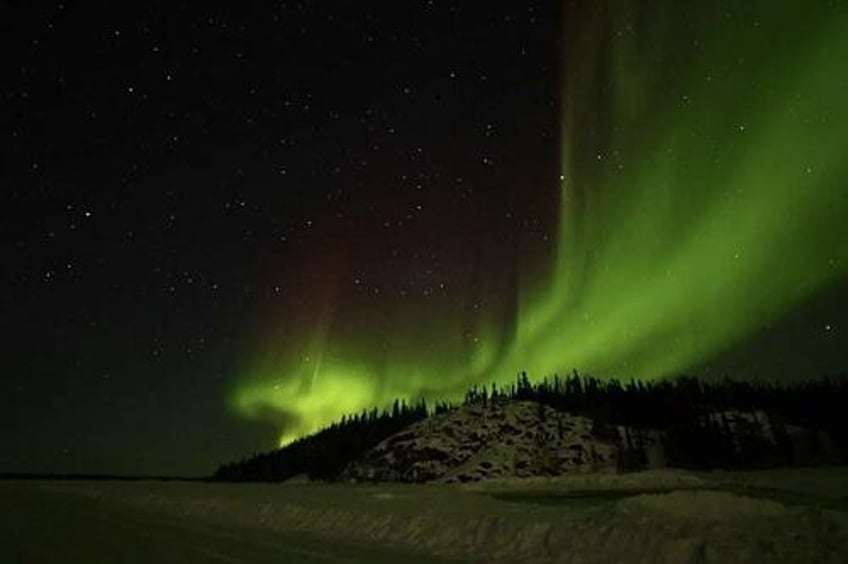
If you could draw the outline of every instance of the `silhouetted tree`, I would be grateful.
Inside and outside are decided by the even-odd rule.
[[[690,468],[749,467],[816,461],[836,463],[848,463],[848,376],[784,384],[724,380],[707,382],[688,377],[647,382],[631,379],[624,385],[618,380],[603,381],[574,372],[562,379],[557,375],[534,384],[524,371],[507,387],[471,387],[464,396],[463,405],[484,405],[530,399],[539,403],[539,419],[546,417],[544,407],[593,418],[593,435],[620,444],[622,455],[620,466],[625,470],[642,468],[646,463],[642,429],[660,431],[668,465]],[[390,410],[380,412],[376,407],[357,414],[349,414],[315,434],[300,439],[283,448],[220,466],[212,479],[278,481],[303,473],[315,479],[335,480],[348,464],[383,440],[431,414],[423,398],[410,405],[400,400],[393,401]],[[455,408],[443,399],[432,406],[436,415]],[[627,429],[623,439],[618,435],[618,425]],[[560,421],[556,431],[561,438],[565,434]],[[768,421],[769,434],[761,423]]]

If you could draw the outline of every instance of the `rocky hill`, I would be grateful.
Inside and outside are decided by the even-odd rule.
[[[323,429],[283,447],[220,466],[211,479],[226,481],[283,481],[299,475],[314,480],[358,480],[471,482],[485,479],[636,470],[665,467],[702,470],[715,469],[744,469],[848,463],[848,377],[818,379],[784,385],[730,381],[708,382],[687,378],[651,382],[600,380],[575,374],[532,383],[524,372],[510,386],[471,387],[460,405],[439,402],[428,407],[422,398],[412,405],[400,400],[382,411],[375,408],[347,416]]]
[[[644,466],[659,466],[663,465],[658,432],[638,431],[618,426],[600,426],[588,418],[559,412],[545,405],[530,401],[514,401],[461,407],[416,423],[383,441],[346,469],[342,476],[347,479],[377,481],[426,482],[434,481],[448,483],[477,481],[490,478],[556,475],[577,472],[617,471],[636,453],[644,459]]]

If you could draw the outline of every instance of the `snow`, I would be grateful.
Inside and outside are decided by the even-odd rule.
[[[602,423],[583,416],[560,412],[537,402],[511,401],[462,406],[415,423],[383,441],[346,468],[343,478],[353,481],[464,484],[489,481],[497,483],[517,478],[536,478],[543,487],[556,486],[560,479],[577,484],[586,479],[588,487],[602,475],[626,470],[667,468],[663,431]],[[748,445],[755,445],[754,451],[774,447],[772,460],[782,460],[785,453],[780,449],[771,421],[764,411],[714,411],[701,416],[703,420],[730,437],[739,454]],[[785,429],[795,463],[810,464],[827,460],[834,451],[822,432],[789,426]],[[677,487],[699,486],[693,474],[683,478],[680,474],[660,473],[652,475],[654,480],[675,479]],[[618,480],[620,488],[634,488]],[[691,443],[692,449],[697,449],[699,443]],[[667,487],[658,482],[655,487]]]
[[[848,500],[848,468],[840,466],[817,466],[815,467],[782,468],[754,471],[725,471],[721,470],[703,474],[709,481],[717,486],[727,485],[752,489],[781,491],[786,492],[814,496],[826,499],[840,500],[844,501]]]
[[[687,471],[675,469],[655,469],[641,472],[617,473],[612,471],[554,476],[537,476],[525,478],[506,477],[462,485],[463,490],[486,492],[538,492],[561,493],[624,492],[667,491],[678,489],[687,489],[704,487],[708,482],[702,477]]]
[[[618,503],[617,510],[637,514],[656,515],[678,519],[685,518],[709,521],[743,518],[750,519],[762,517],[779,517],[787,514],[787,509],[783,504],[766,499],[759,499],[736,495],[721,491],[674,491],[669,493],[659,494],[642,494],[627,498]]]
[[[667,470],[628,474],[589,474],[519,480],[514,478],[463,485],[343,484],[64,483],[50,485],[63,491],[105,499],[197,523],[235,529],[256,528],[282,535],[300,532],[371,545],[404,547],[412,551],[465,561],[586,563],[595,562],[719,562],[723,564],[735,562],[848,562],[848,515],[812,503],[788,504],[764,497],[751,488],[751,495],[709,489],[721,484],[747,488],[746,484],[764,481],[777,486],[805,481],[814,482],[822,471],[811,469],[784,476],[775,473],[697,474]],[[529,499],[505,501],[493,495],[506,492],[545,494],[552,492],[586,495],[590,503],[565,496],[541,503]],[[829,491],[829,500],[844,499],[847,492],[835,477],[829,483],[841,491]],[[624,497],[604,497],[610,491],[619,493]]]
[[[614,441],[596,436],[592,419],[558,412],[535,402],[518,401],[501,404],[464,406],[419,422],[382,442],[347,469],[345,476],[352,479],[378,481],[464,483],[509,476],[555,475],[574,472],[595,472],[617,468],[618,448]]]

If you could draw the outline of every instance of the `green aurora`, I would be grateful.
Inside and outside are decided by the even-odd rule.
[[[384,319],[408,320],[384,335],[378,330],[355,339],[340,330],[333,290],[326,291],[315,323],[295,338],[274,335],[247,365],[230,401],[238,414],[275,423],[282,444],[314,431],[351,412],[388,404],[396,398],[457,399],[470,384],[511,381],[523,369],[535,378],[576,369],[605,377],[654,379],[677,374],[710,359],[757,332],[845,276],[848,265],[848,106],[843,102],[848,90],[848,10],[841,2],[704,2],[695,7],[669,2],[610,1],[591,2],[566,10],[562,60],[560,208],[556,250],[544,280],[521,280],[496,305],[437,320],[424,309],[380,312]],[[492,304],[498,302],[498,289],[489,289]]]

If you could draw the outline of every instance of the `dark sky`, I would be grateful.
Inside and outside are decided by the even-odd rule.
[[[440,355],[439,320],[456,318],[471,343],[476,326],[496,327],[485,338],[506,342],[518,315],[517,291],[545,276],[556,253],[559,178],[562,59],[586,54],[563,28],[578,32],[582,20],[600,17],[587,3],[529,2],[398,1],[206,2],[11,1],[0,1],[0,42],[4,56],[0,86],[0,226],[3,266],[0,270],[0,319],[6,360],[0,382],[0,471],[203,474],[221,462],[273,446],[281,431],[270,422],[239,417],[229,401],[239,383],[269,350],[289,343],[311,350],[328,317],[346,345],[340,354],[363,351],[367,340],[388,348],[391,335],[421,325],[432,343],[413,335],[402,342],[406,357],[412,342],[432,356]],[[841,278],[745,337],[742,345],[691,368],[704,373],[837,370],[846,368],[846,285]],[[594,155],[603,138],[605,88],[600,86],[581,135]],[[402,327],[388,312],[404,311]]]
[[[8,359],[1,382],[2,469],[138,472],[204,472],[218,462],[273,443],[274,430],[237,419],[226,407],[226,393],[245,350],[261,335],[262,313],[287,301],[300,259],[323,254],[343,236],[351,248],[331,251],[361,262],[353,271],[377,271],[390,242],[429,278],[438,256],[440,223],[462,222],[466,211],[482,204],[495,215],[515,204],[508,193],[517,178],[534,184],[556,176],[557,9],[555,3],[474,6],[463,2],[1,2],[0,20],[3,53],[0,172],[3,260],[2,325]],[[548,217],[543,192],[522,205]],[[291,316],[304,314],[296,303]]]

